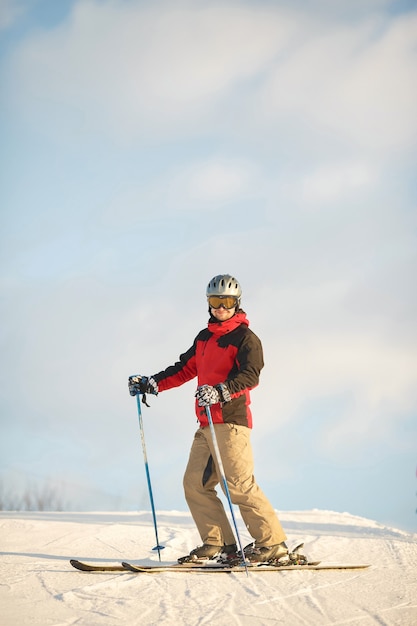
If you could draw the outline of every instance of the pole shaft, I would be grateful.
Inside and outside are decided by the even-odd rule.
[[[154,501],[151,483],[149,468],[146,449],[145,440],[143,421],[141,407],[141,403],[140,394],[137,394],[136,397],[137,401],[138,415],[141,438],[146,474],[149,496],[151,507],[154,527],[156,540],[156,546],[157,547],[153,548],[158,550],[159,561],[161,561],[161,557],[160,550],[164,548],[159,543],[158,533]]]
[[[210,407],[206,406],[206,412],[209,423],[215,453],[220,472],[225,494],[228,501],[229,506],[234,527],[238,544],[246,571],[248,575],[248,569],[243,547],[237,525],[236,519],[234,514],[233,507],[227,482],[220,452],[212,418]]]

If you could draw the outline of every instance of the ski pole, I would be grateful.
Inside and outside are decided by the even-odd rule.
[[[156,546],[152,549],[158,551],[159,561],[161,561],[161,557],[160,550],[165,548],[159,544],[158,533],[155,510],[154,501],[153,496],[148,462],[145,441],[143,422],[142,416],[140,394],[136,395],[137,402],[138,414],[142,445],[147,481],[150,501],[151,507],[156,540]]]
[[[233,509],[233,507],[227,482],[219,448],[212,418],[210,407],[206,405],[206,414],[208,419],[213,442],[214,449],[218,465],[220,472],[225,494],[228,502],[238,543],[247,575],[248,575],[248,568],[244,552]]]

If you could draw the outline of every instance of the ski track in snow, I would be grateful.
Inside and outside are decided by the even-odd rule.
[[[269,626],[274,623],[289,626],[333,625],[384,626],[415,626],[417,622],[417,535],[382,526],[372,521],[342,513],[322,511],[280,513],[291,546],[303,541],[309,558],[330,562],[365,562],[373,564],[368,570],[325,571],[259,572],[219,574],[166,572],[162,574],[98,573],[79,572],[70,566],[69,558],[109,563],[127,560],[144,564],[158,564],[152,518],[149,512],[127,513],[0,513],[0,526],[2,541],[0,598],[2,626],[114,626],[126,623],[135,626],[161,625],[166,626]],[[172,562],[200,542],[190,514],[172,511],[157,513],[160,542],[167,547],[161,551],[162,562]],[[246,543],[251,539],[242,527],[242,541]]]

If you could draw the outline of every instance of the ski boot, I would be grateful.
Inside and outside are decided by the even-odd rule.
[[[201,546],[199,546],[192,550],[189,555],[187,555],[178,559],[178,563],[182,564],[185,563],[200,563],[209,560],[215,559],[216,557],[220,557],[224,554],[228,554],[232,552],[236,552],[237,549],[235,544],[229,545],[218,546],[209,544],[204,544]]]

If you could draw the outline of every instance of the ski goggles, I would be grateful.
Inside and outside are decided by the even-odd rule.
[[[232,309],[237,307],[237,298],[233,296],[217,296],[213,295],[208,297],[208,301],[210,308],[218,309],[223,306],[225,309]]]

